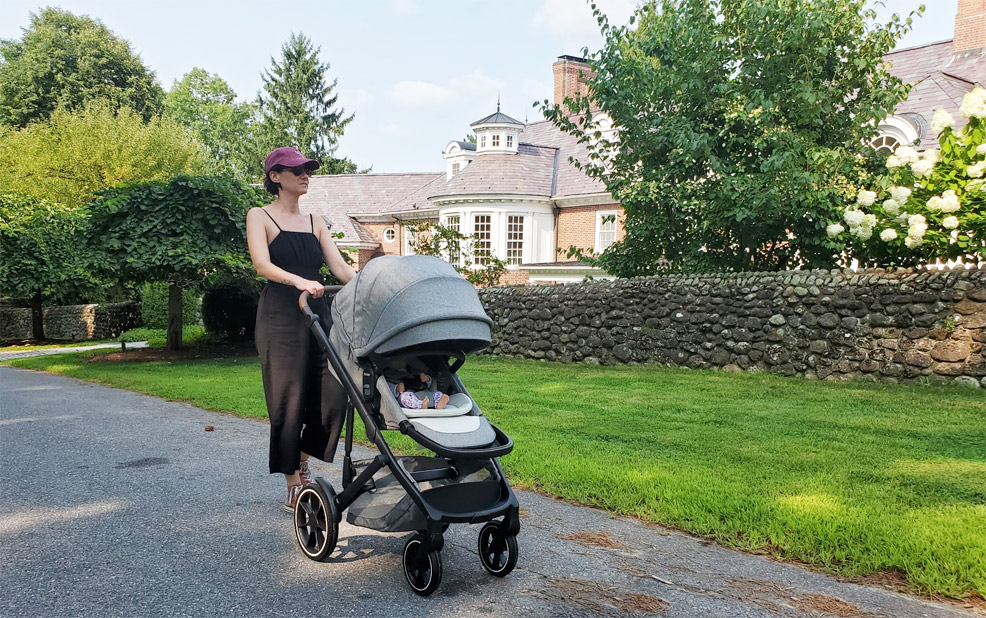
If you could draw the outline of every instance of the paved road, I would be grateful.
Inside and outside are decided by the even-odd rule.
[[[339,548],[327,564],[306,560],[295,547],[289,516],[280,507],[283,480],[265,474],[268,425],[61,377],[0,366],[0,616],[312,616],[443,617],[750,616],[970,616],[950,607],[876,588],[849,584],[804,569],[720,548],[688,536],[523,492],[519,495],[523,509],[519,567],[506,579],[491,578],[480,566],[475,547],[478,527],[457,524],[447,532],[442,586],[431,598],[416,597],[403,580],[399,557],[406,535],[378,533],[342,523]],[[318,471],[338,485],[339,466],[322,464]]]

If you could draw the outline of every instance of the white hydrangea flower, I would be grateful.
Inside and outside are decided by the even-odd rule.
[[[920,157],[917,151],[913,147],[907,146],[900,146],[893,152],[903,164],[912,164],[918,162]]]
[[[967,167],[966,170],[967,175],[971,178],[982,178],[986,169],[986,161],[981,161],[973,165]]]
[[[873,214],[865,214],[860,224],[865,227],[875,227],[877,220],[876,216]]]
[[[938,135],[946,128],[954,126],[955,120],[949,112],[943,108],[940,108],[935,111],[931,124],[931,128],[935,136]]]
[[[899,206],[898,202],[893,199],[888,199],[883,202],[883,208],[886,213],[893,215],[897,214],[899,211]]]
[[[871,206],[875,202],[877,195],[875,191],[861,190],[857,197],[857,204],[866,207]]]
[[[897,216],[897,220],[902,222],[906,222],[908,219],[910,215],[905,211],[903,212],[902,212]]]
[[[856,210],[847,210],[844,215],[844,219],[851,227],[855,227],[860,225],[862,221],[864,214],[862,211]]]
[[[911,164],[911,171],[918,177],[927,177],[932,171],[934,166],[934,162],[927,160],[922,160],[915,163]]]
[[[980,87],[976,87],[964,96],[960,107],[960,111],[966,118],[986,118],[986,90]]]
[[[930,161],[933,165],[940,161],[940,151],[935,149],[930,149],[924,152],[922,159],[926,161]]]
[[[855,236],[864,241],[869,239],[872,235],[873,231],[873,227],[863,226],[851,228],[851,233]]]
[[[944,200],[938,196],[932,196],[928,201],[926,205],[929,210],[933,212],[936,212],[941,210],[944,204]]]
[[[946,229],[952,230],[959,226],[959,221],[957,217],[953,216],[949,216],[942,220],[942,226]]]
[[[887,169],[891,169],[903,166],[903,162],[895,155],[890,155],[887,159],[886,164]]]
[[[924,238],[915,238],[909,235],[905,238],[904,243],[907,248],[913,249],[922,244]]]
[[[982,144],[980,144],[976,149],[976,154],[982,156],[982,155],[986,155],[986,143]]]
[[[833,237],[837,236],[842,233],[845,229],[841,224],[835,223],[827,226],[826,230],[829,237]]]
[[[942,193],[942,204],[940,210],[944,213],[950,213],[958,211],[960,208],[960,204],[957,196],[955,190],[948,190]]]
[[[926,219],[923,215],[919,214],[914,214],[916,215],[911,215],[908,219],[908,225],[910,226],[921,225],[926,224]]]
[[[890,188],[891,197],[899,204],[902,205],[906,203],[912,192],[911,188],[894,186]]]
[[[928,227],[926,224],[918,224],[909,226],[908,231],[908,236],[920,239],[923,238],[927,231]]]
[[[897,238],[898,235],[896,230],[892,228],[888,228],[883,230],[880,234],[880,239],[885,242],[889,242]]]

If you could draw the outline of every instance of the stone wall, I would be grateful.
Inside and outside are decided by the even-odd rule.
[[[943,271],[800,271],[692,276],[677,275],[550,286],[503,287],[480,290],[480,296],[495,325],[491,353],[557,361],[611,364],[652,362],[696,368],[721,368],[732,371],[761,371],[826,379],[855,378],[893,382],[951,382],[986,385],[983,345],[986,340],[986,269]]]
[[[50,340],[83,340],[113,338],[124,331],[141,325],[140,304],[132,303],[115,303],[101,305],[93,304],[53,307],[45,307],[44,312],[44,328],[46,338]],[[0,307],[0,340],[27,340],[32,338],[31,310],[27,308]]]

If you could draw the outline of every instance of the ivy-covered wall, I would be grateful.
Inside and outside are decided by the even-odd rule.
[[[761,371],[826,379],[853,378],[894,382],[955,382],[986,386],[983,345],[986,340],[986,269],[941,271],[932,270],[800,271],[689,276],[675,275],[551,286],[498,287],[480,290],[480,296],[495,325],[491,353],[559,361],[609,364],[654,362],[696,368],[719,368],[731,371]]]

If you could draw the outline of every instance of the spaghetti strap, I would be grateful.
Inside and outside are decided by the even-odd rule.
[[[272,222],[274,222],[279,231],[283,231],[277,223],[273,218],[265,209],[261,208],[262,211],[270,218]]]
[[[313,217],[312,213],[310,213],[310,217],[311,229],[312,234],[314,234],[314,226]]]

